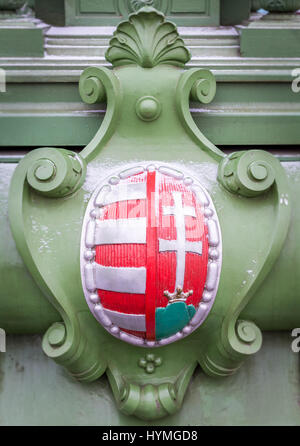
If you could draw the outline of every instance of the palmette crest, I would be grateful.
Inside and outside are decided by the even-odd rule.
[[[183,41],[179,36],[175,24],[166,20],[163,14],[151,7],[144,7],[136,13],[130,15],[128,20],[119,24],[110,42],[110,45],[106,53],[106,59],[115,66],[135,64],[145,68],[151,68],[160,64],[166,64],[178,66],[183,66],[190,60],[191,56]]]

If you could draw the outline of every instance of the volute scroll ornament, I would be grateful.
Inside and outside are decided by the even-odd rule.
[[[94,381],[106,372],[118,406],[123,413],[147,420],[154,420],[174,413],[181,407],[188,384],[198,364],[206,374],[218,377],[234,373],[248,357],[256,353],[262,344],[262,331],[259,322],[244,317],[243,313],[278,258],[288,231],[291,210],[290,193],[285,172],[276,158],[263,151],[241,151],[227,156],[206,138],[194,122],[190,109],[190,100],[206,104],[214,100],[217,84],[212,73],[205,69],[183,69],[191,56],[173,23],[166,21],[162,13],[147,5],[117,27],[105,56],[114,68],[88,67],[80,74],[79,89],[82,100],[89,104],[106,103],[105,118],[93,139],[79,154],[63,149],[42,148],[28,153],[17,167],[11,183],[9,216],[12,232],[21,256],[33,278],[62,318],[48,328],[43,338],[43,351],[80,381]]]

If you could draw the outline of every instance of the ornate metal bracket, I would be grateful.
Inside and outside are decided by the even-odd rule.
[[[216,82],[210,70],[183,69],[190,56],[173,23],[167,22],[162,14],[146,6],[117,27],[106,55],[114,68],[88,67],[80,77],[79,88],[82,99],[88,104],[107,101],[106,117],[94,139],[78,154],[61,149],[43,148],[30,152],[20,163],[13,177],[10,193],[10,223],[18,249],[30,272],[49,300],[60,313],[62,319],[50,327],[43,337],[43,348],[46,354],[68,369],[71,374],[82,381],[92,381],[107,373],[118,405],[123,412],[149,420],[172,414],[181,406],[188,383],[198,362],[210,375],[221,376],[233,373],[248,356],[258,351],[262,343],[261,327],[243,319],[242,313],[278,257],[287,233],[290,217],[289,191],[286,176],[278,160],[264,151],[237,152],[227,157],[200,132],[190,113],[189,100],[211,103],[216,91]],[[41,257],[42,230],[46,227],[52,242]],[[136,214],[119,204],[133,201]],[[163,233],[166,218],[173,229],[170,233]],[[155,224],[149,224],[153,210]]]

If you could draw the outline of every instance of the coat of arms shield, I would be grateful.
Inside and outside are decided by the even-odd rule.
[[[221,236],[217,215],[210,197],[198,181],[169,166],[153,166],[133,166],[109,178],[96,189],[88,205],[83,225],[81,262],[82,280],[87,303],[97,320],[112,334],[132,344],[150,347],[168,344],[189,334],[202,323],[212,306],[217,290],[221,264]]]

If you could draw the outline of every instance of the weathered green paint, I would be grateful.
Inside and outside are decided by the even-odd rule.
[[[0,270],[1,284],[0,293],[1,311],[0,309],[1,319],[0,326],[4,328],[8,333],[38,333],[43,332],[53,323],[61,319],[53,307],[44,297],[26,268],[17,251],[8,222],[8,191],[11,178],[16,166],[12,164],[1,164],[0,191],[0,224],[1,230],[0,249],[5,255],[0,256]]]
[[[64,0],[37,0],[35,7],[35,13],[36,17],[44,21],[45,23],[57,26],[65,26],[65,15]]]
[[[300,93],[293,93],[290,82],[263,82],[258,80],[246,82],[240,80],[232,81],[217,81],[217,93],[213,103],[199,105],[191,102],[192,115],[197,125],[215,145],[298,145],[300,140],[300,128],[299,124],[300,114]],[[0,94],[0,105],[1,109],[0,118],[1,146],[6,147],[27,146],[85,146],[95,135],[104,117],[106,104],[82,104],[78,90],[78,84],[74,82],[51,82],[48,76],[49,82],[37,83],[8,83],[7,92]],[[15,131],[16,125],[20,131]]]
[[[268,11],[275,12],[293,12],[299,9],[300,7],[300,1],[298,0],[282,0],[278,1],[270,0],[251,0],[252,8],[252,10],[256,11],[262,8]]]
[[[0,10],[10,10],[14,11],[20,9],[18,8],[22,8],[25,4],[30,7],[33,8],[35,4],[35,0],[0,0]]]
[[[91,33],[91,28],[81,29],[74,27],[45,29],[45,55],[52,57],[22,58],[0,57],[0,68],[5,69],[7,78],[6,93],[0,93],[0,116],[1,146],[85,146],[97,131],[104,115],[105,104],[88,105],[81,102],[77,87],[80,75],[84,68],[89,65],[110,65],[103,59],[112,31],[99,27]],[[280,58],[276,57],[254,58],[241,57],[238,33],[232,28],[207,28],[195,27],[182,29],[182,36],[186,45],[190,48],[192,56],[189,67],[210,68],[217,79],[218,86],[216,98],[213,104],[198,106],[191,104],[195,121],[204,133],[215,145],[243,145],[298,144],[300,139],[299,115],[300,111],[299,93],[292,93],[293,70],[300,67],[300,57]],[[19,131],[15,131],[16,125]]]
[[[145,421],[121,413],[117,408],[106,376],[92,383],[81,384],[71,377],[59,366],[47,358],[41,350],[41,336],[7,336],[7,354],[0,354],[0,426],[36,425],[57,426],[108,426],[133,426],[229,426],[233,425],[244,426],[256,425],[261,426],[300,426],[299,403],[299,355],[291,351],[291,333],[264,333],[264,341],[261,351],[249,359],[246,366],[240,369],[236,374],[221,380],[216,380],[204,374],[200,368],[196,369],[186,393],[183,410],[161,420]]]
[[[244,57],[262,57],[266,58],[275,57],[300,57],[299,41],[300,39],[300,16],[297,14],[292,14],[281,17],[275,14],[271,14],[261,18],[260,20],[251,22],[247,27],[241,27],[241,55]]]
[[[66,25],[75,25],[94,26],[105,25],[109,22],[110,25],[117,25],[123,19],[127,19],[129,14],[137,10],[143,6],[153,6],[164,13],[168,18],[178,25],[183,26],[216,26],[220,24],[220,0],[211,0],[208,2],[204,0],[187,0],[183,1],[179,0],[118,0],[114,2],[103,0],[99,1],[91,0],[65,0],[66,20]]]
[[[43,35],[43,30],[34,26],[34,24],[26,26],[2,26],[0,21],[0,57],[42,57],[44,53],[43,44],[44,44]]]
[[[227,26],[241,23],[245,20],[247,20],[250,14],[251,0],[226,0],[221,2],[221,24]]]
[[[299,303],[295,296],[300,286],[298,276],[289,290],[286,284],[292,274],[289,268],[280,268],[275,279],[268,283],[268,296],[263,292],[262,299],[254,305],[256,295],[264,288],[265,281],[271,276],[281,257],[293,255],[293,271],[298,271],[299,261],[296,252],[299,237],[297,202],[291,192],[291,184],[297,181],[298,169],[289,176],[275,156],[260,150],[240,152],[226,156],[201,133],[191,116],[189,99],[206,105],[214,99],[216,84],[213,74],[206,69],[192,69],[185,71],[180,66],[187,61],[188,54],[173,25],[163,23],[163,17],[151,8],[144,8],[131,18],[126,28],[138,32],[144,22],[144,38],[148,45],[137,42],[139,51],[128,51],[122,25],[116,31],[107,54],[115,68],[88,67],[80,77],[79,89],[82,99],[89,104],[107,101],[106,113],[100,128],[92,140],[79,154],[53,148],[38,149],[27,154],[16,167],[10,186],[9,213],[11,229],[19,252],[32,277],[59,316],[43,337],[43,349],[48,356],[65,367],[79,381],[94,381],[106,371],[119,409],[126,415],[135,415],[143,419],[152,420],[173,414],[180,408],[189,382],[198,363],[209,376],[226,376],[235,372],[247,358],[258,352],[262,343],[263,328],[291,329],[298,323]],[[214,305],[204,324],[189,336],[167,346],[155,348],[154,353],[161,358],[161,365],[151,372],[139,366],[150,349],[128,345],[113,337],[98,324],[88,309],[82,291],[79,269],[79,248],[83,216],[92,191],[100,180],[137,162],[146,163],[155,161],[184,169],[204,183],[213,199],[221,225],[223,244],[223,264],[219,289]],[[141,97],[155,98],[153,106],[140,109]],[[160,57],[156,56],[156,34],[159,29],[161,33]],[[282,291],[275,305],[273,285]],[[285,240],[291,224],[293,230],[289,232],[290,244]],[[5,320],[10,318],[6,308]],[[286,308],[282,308],[282,294]],[[249,306],[251,318],[246,316]],[[167,40],[171,30],[172,40]]]

